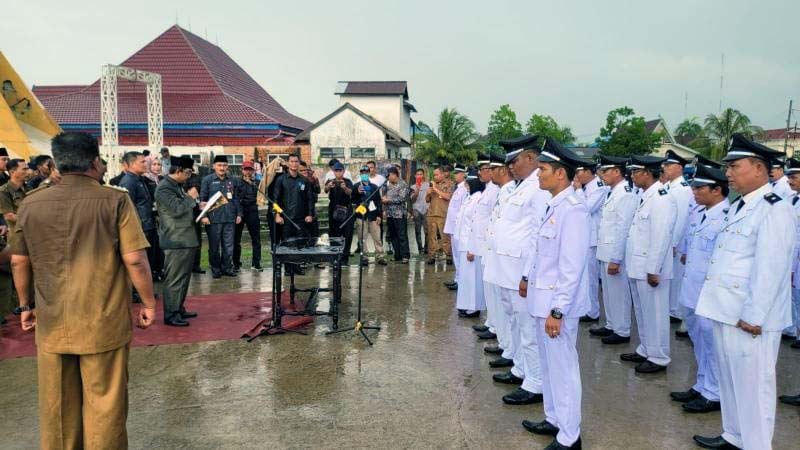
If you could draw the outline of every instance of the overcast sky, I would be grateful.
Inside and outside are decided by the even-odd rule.
[[[734,107],[749,115],[754,123],[770,129],[785,126],[789,98],[800,101],[800,0],[548,1],[325,0],[313,1],[216,0],[116,2],[89,0],[74,2],[38,0],[15,3],[13,19],[0,21],[0,48],[28,84],[88,84],[97,79],[102,63],[120,63],[177,21],[181,26],[218,44],[290,112],[314,122],[336,108],[334,90],[337,80],[408,80],[411,103],[420,111],[414,117],[432,124],[443,107],[454,107],[474,120],[480,131],[485,131],[491,112],[504,102],[511,105],[523,125],[532,113],[550,114],[563,124],[570,125],[580,140],[589,141],[596,135],[610,109],[628,104],[647,119],[663,116],[672,130],[686,116],[685,97],[688,93],[688,117],[719,112],[721,55],[725,55],[722,107]]]

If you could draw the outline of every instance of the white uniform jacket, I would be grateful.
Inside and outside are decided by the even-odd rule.
[[[657,181],[643,193],[631,225],[626,245],[626,253],[625,264],[627,268],[628,277],[640,280],[647,280],[647,274],[659,275],[662,281],[671,279],[673,270],[673,255],[671,249],[676,216],[676,206],[674,196],[668,194],[661,183]]]
[[[456,234],[456,224],[459,211],[463,203],[469,195],[466,183],[466,180],[458,185],[452,194],[449,203],[443,232],[447,234],[454,235]]]
[[[793,283],[792,287],[795,289],[800,289],[800,198],[796,192],[795,195],[789,200],[792,205],[795,213],[796,225],[796,237],[794,249],[792,269],[793,277]]]
[[[477,192],[468,196],[459,210],[456,227],[455,235],[459,242],[466,243],[472,233],[473,221],[473,212],[477,203],[481,196],[482,192]],[[462,245],[457,251],[467,251],[466,247]]]
[[[734,201],[725,218],[725,224],[719,236],[697,305],[696,314],[734,327],[740,320],[756,326],[761,326],[764,331],[780,331],[792,324],[790,298],[790,275],[796,230],[795,217],[790,201],[783,200],[772,191],[769,183],[743,197],[746,204],[737,212],[741,200]]]
[[[487,254],[486,270],[484,274],[484,279],[506,289],[518,289],[522,276],[529,274],[532,263],[532,249],[535,242],[535,235],[539,225],[538,221],[546,206],[545,204],[551,195],[546,191],[539,189],[538,174],[538,168],[525,179],[521,181],[509,195],[499,212],[494,226],[493,245],[492,251]]]
[[[796,194],[791,188],[788,182],[788,177],[784,175],[784,176],[777,180],[772,183],[772,191],[782,198],[788,201]]]
[[[604,262],[620,264],[624,261],[625,255],[626,242],[638,203],[638,199],[627,182],[623,181],[612,187],[610,197],[607,193],[600,212],[600,218],[598,228],[597,259]]]
[[[494,252],[496,247],[495,243],[496,227],[496,223],[499,217],[501,211],[511,193],[515,190],[516,186],[515,182],[513,180],[500,187],[491,214],[486,233],[486,252],[483,256],[487,256],[491,253]],[[487,277],[486,270],[484,273],[484,281],[491,282]],[[487,263],[487,258],[483,258],[482,260],[484,267]]]
[[[664,187],[675,199],[676,203],[676,220],[673,229],[673,236],[672,247],[677,249],[686,229],[687,222],[690,212],[696,205],[691,188],[682,175],[681,176],[667,183]]]
[[[574,189],[570,186],[547,202],[548,207],[541,217],[535,249],[534,266],[530,277],[527,301],[528,311],[533,317],[547,318],[554,307],[560,309],[566,318],[577,318],[586,314],[589,309],[588,287],[586,274],[587,256],[590,243],[590,221],[588,209]]]
[[[486,184],[485,188],[473,209],[471,231],[465,242],[466,249],[469,253],[483,257],[486,253],[487,245],[487,232],[497,198],[500,188],[495,184],[490,182]]]
[[[694,309],[710,265],[717,238],[725,223],[724,219],[730,206],[729,200],[725,199],[718,204],[709,209],[703,208],[694,216],[693,220],[688,226],[685,242],[687,247],[680,250],[687,256],[679,300],[683,306]]]
[[[576,194],[585,203],[590,215],[591,222],[590,237],[590,247],[594,247],[598,245],[598,229],[600,218],[600,211],[602,207],[610,188],[602,183],[599,177],[595,176],[591,181],[584,185],[582,189],[576,190]]]

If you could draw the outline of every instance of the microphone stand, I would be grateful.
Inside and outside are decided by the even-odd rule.
[[[359,265],[357,312],[357,317],[354,326],[330,331],[325,334],[328,335],[350,331],[357,331],[372,347],[373,343],[369,338],[364,330],[380,330],[380,326],[372,326],[364,325],[362,318],[362,299],[363,277],[363,265],[364,251],[365,247],[364,240],[364,233],[366,226],[366,215],[368,211],[368,205],[373,198],[388,181],[384,181],[375,191],[370,193],[365,200],[363,200],[350,216],[344,222],[340,227],[340,229],[347,225],[350,220],[353,220],[356,215],[360,215],[361,225],[359,235],[359,242],[360,246],[358,267]]]

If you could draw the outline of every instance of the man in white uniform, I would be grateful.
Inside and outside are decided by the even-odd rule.
[[[606,322],[605,326],[590,329],[590,334],[602,338],[602,343],[612,345],[630,342],[632,306],[631,291],[626,269],[624,263],[626,243],[631,224],[639,202],[624,176],[627,158],[600,155],[598,170],[603,181],[611,190],[606,194],[600,213],[598,232],[597,258],[600,265],[600,275],[603,287],[602,292]]]
[[[663,158],[633,155],[628,166],[634,183],[644,191],[642,195],[630,229],[626,245],[625,264],[630,283],[640,342],[635,352],[622,354],[620,360],[638,363],[636,373],[653,373],[665,370],[670,361],[669,282],[672,277],[672,255],[673,231],[677,214],[675,200],[663,187],[659,180]]]
[[[457,283],[459,267],[458,258],[454,256],[457,255],[459,250],[456,233],[456,224],[459,210],[469,194],[466,185],[466,167],[460,164],[456,164],[453,170],[456,187],[449,201],[443,232],[450,236],[451,247],[453,256],[447,259],[447,264],[455,264],[455,269],[454,280],[451,282],[446,282],[445,285],[452,290],[457,289]]]
[[[480,257],[476,258],[474,254],[469,253],[467,245],[472,232],[475,208],[482,195],[485,184],[478,179],[477,169],[471,168],[466,179],[467,189],[469,194],[459,211],[455,235],[463,244],[454,258],[458,258],[461,269],[458,273],[458,281],[459,288],[457,292],[456,305],[460,318],[472,318],[479,317],[480,311],[485,310],[485,302],[483,288],[482,266]]]
[[[688,161],[673,151],[669,149],[666,153],[666,158],[662,164],[663,177],[667,180],[663,187],[676,199],[677,215],[673,231],[673,239],[671,251],[673,259],[673,276],[670,282],[670,290],[669,294],[670,304],[670,322],[677,323],[682,319],[681,310],[679,303],[680,287],[682,281],[684,266],[680,263],[681,256],[677,250],[684,235],[690,212],[696,205],[693,199],[691,188],[683,176],[684,168]]]
[[[796,221],[798,225],[795,244],[795,251],[793,256],[792,273],[792,288],[791,292],[792,302],[792,311],[793,325],[786,329],[794,331],[797,337],[790,347],[794,349],[800,349],[800,197],[797,196],[800,191],[800,160],[791,158],[786,161],[786,171],[790,186],[795,192],[790,201],[796,216]],[[783,395],[778,398],[783,403],[796,406],[800,406],[800,394],[794,395]]]
[[[785,164],[782,156],[774,160],[770,172],[770,177],[773,192],[785,199],[791,198],[795,193],[789,184],[787,176],[785,175],[784,166]]]
[[[512,331],[519,343],[514,358],[514,367],[508,372],[492,376],[496,382],[510,384],[522,384],[517,390],[503,397],[503,401],[509,404],[528,404],[542,401],[541,375],[533,318],[528,314],[525,299],[527,295],[528,276],[533,263],[532,250],[534,243],[537,221],[551,194],[538,188],[537,158],[540,144],[538,136],[528,135],[514,140],[500,142],[507,151],[506,161],[516,181],[516,186],[499,213],[496,223],[492,252],[487,253],[485,279],[501,287],[500,297],[505,307],[511,307],[513,311]]]
[[[695,443],[706,448],[737,448],[767,450],[772,448],[776,405],[776,383],[775,370],[782,330],[791,323],[790,291],[791,287],[790,275],[796,228],[791,202],[773,193],[768,176],[770,164],[780,153],[746,138],[740,134],[734,134],[724,160],[728,164],[726,172],[731,188],[743,196],[733,202],[725,219],[726,223],[717,239],[717,243],[697,305],[696,314],[713,320],[715,350],[718,360],[723,433],[716,437],[694,436]]]
[[[694,216],[687,228],[686,237],[682,242],[680,250],[685,268],[679,301],[683,308],[682,315],[692,342],[697,365],[696,382],[688,391],[669,393],[672,399],[681,403],[684,410],[690,413],[703,413],[720,410],[719,400],[718,365],[714,351],[712,322],[708,319],[695,314],[697,301],[712,259],[717,237],[725,224],[724,219],[729,207],[727,179],[723,171],[698,165],[691,185],[695,200],[701,208],[699,215]]]
[[[590,244],[587,257],[588,295],[590,306],[588,313],[579,320],[582,322],[599,322],[600,310],[599,287],[599,263],[597,259],[597,234],[600,217],[600,210],[610,190],[596,174],[597,166],[593,161],[583,161],[583,164],[576,168],[573,185],[577,195],[581,197],[589,211],[590,217]]]

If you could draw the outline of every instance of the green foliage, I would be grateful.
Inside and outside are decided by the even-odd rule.
[[[498,143],[503,140],[516,138],[522,136],[522,129],[521,125],[517,120],[516,114],[507,103],[492,113],[488,126],[487,135],[484,144],[488,151],[495,153],[503,151]]]
[[[674,133],[677,136],[688,136],[696,138],[700,136],[703,132],[703,127],[698,121],[698,117],[691,117],[693,118],[686,119],[677,126]]]
[[[415,158],[419,161],[435,164],[445,162],[449,164],[457,163],[468,164],[476,161],[478,148],[480,148],[479,136],[472,121],[452,108],[446,108],[439,114],[439,123],[436,133],[424,122],[418,122],[419,131],[415,136],[415,143],[416,149]]]
[[[750,118],[739,111],[731,108],[727,108],[718,115],[710,114],[705,119],[703,136],[697,140],[697,145],[696,149],[711,159],[718,160],[724,156],[731,138],[734,133],[741,133],[750,138],[756,137],[761,134],[763,130],[759,127],[751,124]]]
[[[636,115],[633,109],[627,106],[613,110],[608,113],[606,125],[600,131],[600,135],[596,140],[603,154],[619,156],[642,155],[650,154],[662,142],[662,135],[658,133],[652,133],[646,129],[644,118]]]
[[[573,145],[577,139],[572,132],[570,127],[566,126],[561,127],[551,116],[535,114],[527,121],[526,128],[527,133],[547,136],[555,139],[564,145]]]

